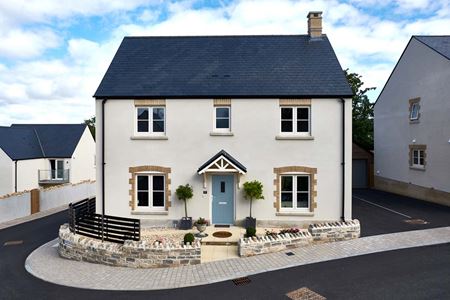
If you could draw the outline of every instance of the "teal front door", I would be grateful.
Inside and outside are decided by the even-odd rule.
[[[234,224],[234,175],[212,175],[212,224]]]

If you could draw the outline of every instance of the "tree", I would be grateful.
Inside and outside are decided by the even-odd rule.
[[[252,203],[253,199],[264,199],[263,192],[263,186],[261,182],[254,180],[256,181],[245,182],[243,185],[244,196],[246,199],[250,199],[250,219],[252,216]]]
[[[95,125],[96,117],[94,116],[88,119],[84,120],[84,122],[88,127],[95,141]]]
[[[346,76],[354,95],[352,99],[352,108],[353,134],[352,138],[355,143],[366,149],[373,149],[374,142],[373,141],[373,108],[374,104],[370,102],[368,97],[366,94],[368,91],[376,89],[375,87],[363,88],[364,82],[361,80],[362,76],[356,73],[349,73],[348,68],[345,71]]]
[[[176,195],[178,199],[184,201],[185,209],[185,216],[187,219],[187,200],[191,199],[193,196],[193,191],[192,186],[191,186],[188,184],[184,185],[180,185],[176,190]]]

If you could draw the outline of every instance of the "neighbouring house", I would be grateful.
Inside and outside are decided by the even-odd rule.
[[[89,130],[85,124],[14,124],[9,127],[0,127],[0,195],[8,194],[36,188],[66,183],[77,183],[84,180],[95,180],[95,143]]]
[[[144,223],[171,225],[184,216],[184,204],[175,197],[176,187],[188,183],[193,186],[194,196],[188,203],[188,215],[195,218],[205,217],[215,224],[238,224],[249,215],[249,201],[244,199],[242,188],[243,182],[257,180],[263,183],[265,200],[253,201],[253,216],[257,218],[258,224],[297,224],[345,219],[351,219],[352,123],[352,92],[328,38],[322,31],[322,12],[313,12],[308,15],[308,35],[195,36],[161,37],[125,37],[95,94],[97,126],[97,165],[102,166],[97,173],[97,209],[109,215],[140,218]]]
[[[352,143],[352,188],[369,188],[373,187],[374,177],[373,171],[374,163],[374,156],[371,151],[367,150],[355,143]]]
[[[374,111],[375,167],[375,187],[384,190],[450,206],[450,36],[413,36],[410,40],[377,100]]]

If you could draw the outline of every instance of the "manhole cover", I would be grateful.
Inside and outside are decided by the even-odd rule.
[[[4,246],[10,246],[23,244],[23,240],[14,240],[12,241],[8,241],[4,243]]]
[[[405,223],[417,225],[423,225],[428,224],[428,222],[422,219],[408,219],[403,221],[405,222]]]
[[[232,236],[232,233],[227,231],[218,231],[211,234],[215,237],[220,238],[227,238]]]
[[[247,277],[243,277],[241,278],[233,279],[232,282],[237,286],[248,284],[252,281]]]
[[[298,289],[290,292],[286,294],[287,297],[293,300],[325,300],[326,298],[315,292],[305,287]]]

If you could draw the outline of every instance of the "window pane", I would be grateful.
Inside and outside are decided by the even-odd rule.
[[[137,190],[141,190],[140,191],[144,190],[144,191],[148,190],[148,176],[137,176]]]
[[[216,118],[229,118],[229,108],[227,108],[221,107],[223,108],[216,108]]]
[[[153,121],[153,132],[164,132],[164,121]]]
[[[164,120],[164,108],[153,108],[153,119],[156,120]]]
[[[138,132],[148,132],[149,124],[149,122],[147,121],[138,121]]]
[[[419,108],[418,104],[413,104],[411,108],[411,112],[410,117],[412,119],[417,119],[418,117],[418,110]]]
[[[293,187],[293,177],[291,176],[282,176],[281,179],[281,190],[284,191],[292,191]]]
[[[297,121],[297,132],[309,132],[309,128],[308,123],[310,122],[306,121]]]
[[[163,207],[164,205],[164,192],[153,192],[153,206],[156,207]]]
[[[284,132],[292,132],[293,130],[293,126],[292,121],[282,121],[281,124],[281,131]]]
[[[310,109],[306,108],[297,108],[297,119],[301,119],[305,120],[309,119],[309,115],[308,110]]]
[[[297,176],[297,191],[308,191],[309,189],[309,177],[307,176]]]
[[[424,165],[424,158],[422,157],[420,157],[419,163],[420,165]]]
[[[220,190],[221,193],[225,193],[225,182],[223,181],[221,181]]]
[[[293,117],[293,109],[291,108],[281,108],[281,119],[292,119]]]
[[[138,120],[147,120],[149,116],[148,112],[148,108],[138,108],[137,111]]]
[[[291,208],[293,207],[292,192],[291,193],[285,192],[284,191],[281,195],[281,207],[284,208]]]
[[[153,190],[160,191],[164,191],[164,176],[153,176]]]
[[[308,202],[309,204],[308,194],[306,193],[297,193],[297,208],[307,208],[309,207]]]
[[[138,192],[137,194],[138,202],[138,206],[148,206],[149,202],[149,193],[147,192]]]
[[[216,128],[229,128],[229,119],[216,119]]]

